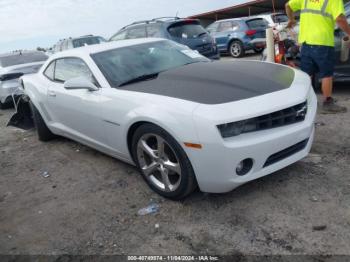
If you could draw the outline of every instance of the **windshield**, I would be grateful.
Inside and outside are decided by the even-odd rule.
[[[288,16],[284,14],[275,14],[277,15],[272,15],[272,16],[274,23],[283,23],[288,22]]]
[[[48,59],[48,56],[41,52],[35,52],[27,53],[22,53],[10,54],[7,56],[0,57],[0,66],[3,67],[15,66],[16,65],[31,63],[45,61]]]
[[[87,37],[85,38],[81,38],[73,40],[73,44],[74,48],[83,47],[81,46],[90,45],[99,44],[107,41],[104,38],[100,37]]]
[[[268,25],[268,23],[264,20],[266,19],[259,18],[255,19],[247,20],[246,23],[248,25],[249,29],[265,29]]]
[[[188,64],[199,62],[209,62],[210,60],[204,57],[197,52],[177,43],[166,40],[160,41],[126,47],[110,50],[91,55],[97,65],[112,87],[117,87],[133,79],[148,75],[155,74]]]
[[[185,22],[177,23],[169,27],[168,31],[172,37],[179,38],[189,39],[192,38],[197,38],[206,33],[205,29],[199,24],[195,21],[191,22]]]

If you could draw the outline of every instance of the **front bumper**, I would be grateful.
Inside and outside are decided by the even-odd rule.
[[[195,153],[191,152],[190,157],[200,189],[204,192],[217,193],[223,193],[228,192],[243,184],[272,173],[294,163],[307,156],[312,146],[314,135],[314,121],[316,116],[317,104],[317,99],[313,91],[311,91],[308,100],[308,112],[304,121],[302,122],[262,131],[243,134],[239,136],[226,139],[222,139],[217,143],[203,143],[203,148]],[[236,167],[241,161],[248,158],[253,159],[253,166],[249,173],[243,176],[236,175]],[[266,165],[269,158],[277,153],[283,152],[304,141],[306,143],[291,154],[282,155],[278,160]]]

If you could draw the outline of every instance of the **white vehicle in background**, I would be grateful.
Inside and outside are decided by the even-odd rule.
[[[22,75],[36,73],[47,59],[48,57],[43,52],[33,51],[20,51],[16,52],[2,54],[0,56],[0,109],[6,108],[10,106],[13,102],[13,98],[22,94],[22,92],[19,88],[19,79]]]
[[[278,25],[287,25],[288,21],[288,16],[284,13],[266,13],[268,14],[264,14],[256,15],[256,17],[265,19],[268,23],[269,27],[275,27]]]
[[[107,40],[100,36],[88,35],[84,35],[86,36],[82,36],[75,38],[61,39],[58,43],[53,46],[51,53],[55,53],[71,49],[85,46],[90,45],[100,44],[106,42],[106,41]]]
[[[267,21],[269,27],[274,28],[283,28],[287,26],[288,22],[288,17],[285,13],[281,13],[277,12],[279,13],[270,13],[257,15],[254,17],[266,19],[265,20]],[[293,29],[296,34],[297,36],[299,32],[299,22]]]
[[[135,164],[150,187],[162,196],[173,199],[181,199],[191,193],[197,186],[204,192],[222,193],[230,191],[247,182],[275,172],[305,157],[312,147],[317,101],[308,76],[300,71],[281,65],[253,61],[213,62],[185,46],[163,39],[136,39],[113,42],[75,49],[53,55],[37,74],[22,77],[22,85],[31,106],[34,120],[40,140],[46,141],[58,135],[67,137],[131,164]]]

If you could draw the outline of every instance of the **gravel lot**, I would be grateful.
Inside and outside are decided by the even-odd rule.
[[[350,113],[335,115],[319,115],[315,142],[309,157],[274,174],[245,185],[228,194],[220,195],[197,192],[182,202],[174,202],[161,198],[150,190],[133,167],[69,140],[61,138],[48,143],[38,142],[35,131],[25,131],[5,126],[13,110],[0,111],[0,254],[191,254],[206,253],[219,255],[234,254],[350,254]],[[335,95],[341,104],[350,108],[350,86],[336,87]],[[160,204],[160,210],[154,215],[138,216],[137,211],[153,202]],[[49,177],[42,176],[47,170]]]

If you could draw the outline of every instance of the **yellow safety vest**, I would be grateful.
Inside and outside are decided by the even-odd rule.
[[[342,0],[290,0],[288,4],[294,12],[300,10],[300,18],[299,41],[301,43],[306,43],[312,45],[330,46],[334,46],[334,38],[335,20],[340,14],[344,13],[344,6]]]

